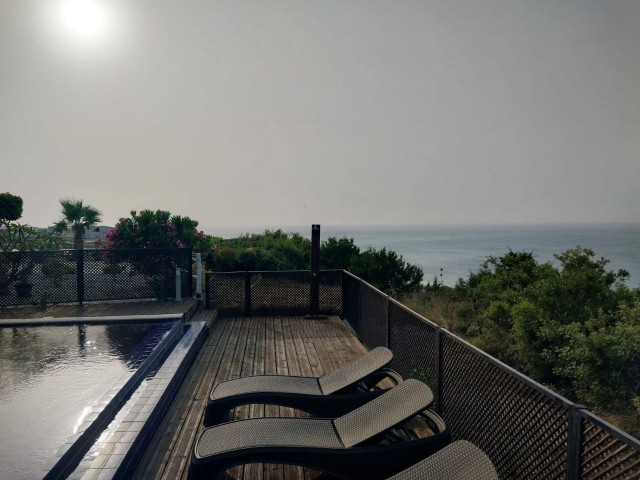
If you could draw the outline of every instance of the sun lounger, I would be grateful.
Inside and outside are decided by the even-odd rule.
[[[435,435],[414,440],[388,442],[385,437],[390,431],[426,409],[433,402],[433,394],[427,385],[413,379],[409,379],[353,411],[334,419],[306,418],[255,418],[225,423],[205,429],[198,437],[192,453],[190,472],[190,479],[210,478],[236,465],[251,463],[281,463],[305,466],[347,479],[384,479],[415,463],[445,446],[450,440],[449,432],[440,418],[441,430]]]
[[[452,443],[424,460],[392,477],[388,480],[499,480],[498,474],[492,462],[478,447],[467,441],[461,440]]]
[[[377,347],[364,356],[331,373],[319,378],[281,375],[264,375],[243,377],[220,383],[213,388],[210,394],[203,422],[206,427],[225,421],[230,410],[238,406],[248,404],[271,404],[290,407],[308,412],[314,416],[329,417],[337,417],[358,407],[383,393],[384,390],[367,388],[388,376],[395,385],[402,380],[398,374],[387,368],[393,356],[391,351],[383,347]]]

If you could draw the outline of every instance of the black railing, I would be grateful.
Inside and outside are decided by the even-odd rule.
[[[367,347],[386,346],[394,352],[393,368],[405,376],[422,379],[432,387],[436,396],[436,408],[446,421],[455,439],[466,439],[478,444],[492,459],[502,479],[640,479],[640,441],[612,426],[592,413],[548,389],[410,310],[360,279],[348,273],[331,271],[320,277],[320,309],[327,314],[339,314],[347,320]],[[302,314],[308,312],[309,272],[242,272],[238,273],[208,273],[205,295],[208,308],[218,308],[222,315],[251,315]]]
[[[217,308],[222,315],[260,316],[265,315],[302,315],[310,313],[311,282],[310,271],[272,271],[268,272],[232,272],[228,273],[216,272],[206,272],[205,303],[207,308]],[[320,314],[341,314],[342,296],[342,279],[343,275],[341,270],[324,270],[319,272],[318,305]]]
[[[164,298],[175,296],[175,268],[181,268],[181,288],[183,296],[192,296],[192,264],[190,248],[172,249],[72,250],[0,253],[0,306],[24,305],[43,303],[60,303],[105,300]]]

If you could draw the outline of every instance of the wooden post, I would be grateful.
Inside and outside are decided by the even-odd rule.
[[[306,318],[328,318],[327,316],[319,314],[319,275],[320,253],[320,225],[314,223],[312,226],[311,250],[310,291],[310,311]]]

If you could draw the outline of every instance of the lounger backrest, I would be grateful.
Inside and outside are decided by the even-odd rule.
[[[461,440],[452,443],[424,460],[387,480],[436,480],[440,479],[455,480],[499,480],[498,475],[492,461],[478,447],[467,441]]]
[[[352,447],[376,436],[403,422],[426,408],[432,403],[434,398],[431,389],[423,383],[414,379],[408,379],[387,392],[353,411],[334,420],[334,426],[345,447]]]
[[[376,347],[366,355],[329,374],[322,377],[319,380],[320,387],[325,395],[334,393],[340,390],[356,383],[372,373],[386,366],[391,362],[393,355],[391,351],[384,347]]]

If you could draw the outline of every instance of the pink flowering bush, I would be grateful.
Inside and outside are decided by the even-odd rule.
[[[198,222],[185,216],[172,215],[169,211],[157,210],[143,210],[139,212],[131,211],[130,218],[121,218],[112,230],[106,234],[106,241],[102,246],[105,257],[104,262],[112,264],[117,263],[120,257],[116,251],[123,249],[159,249],[190,248],[195,252],[201,252],[205,260],[212,250],[212,239],[202,231],[197,229]],[[131,261],[132,269],[131,274],[135,272],[151,277],[153,285],[158,297],[164,297],[173,284],[173,277],[175,273],[175,257],[170,253],[158,252],[151,256],[141,253],[139,256],[128,254],[127,258]]]

